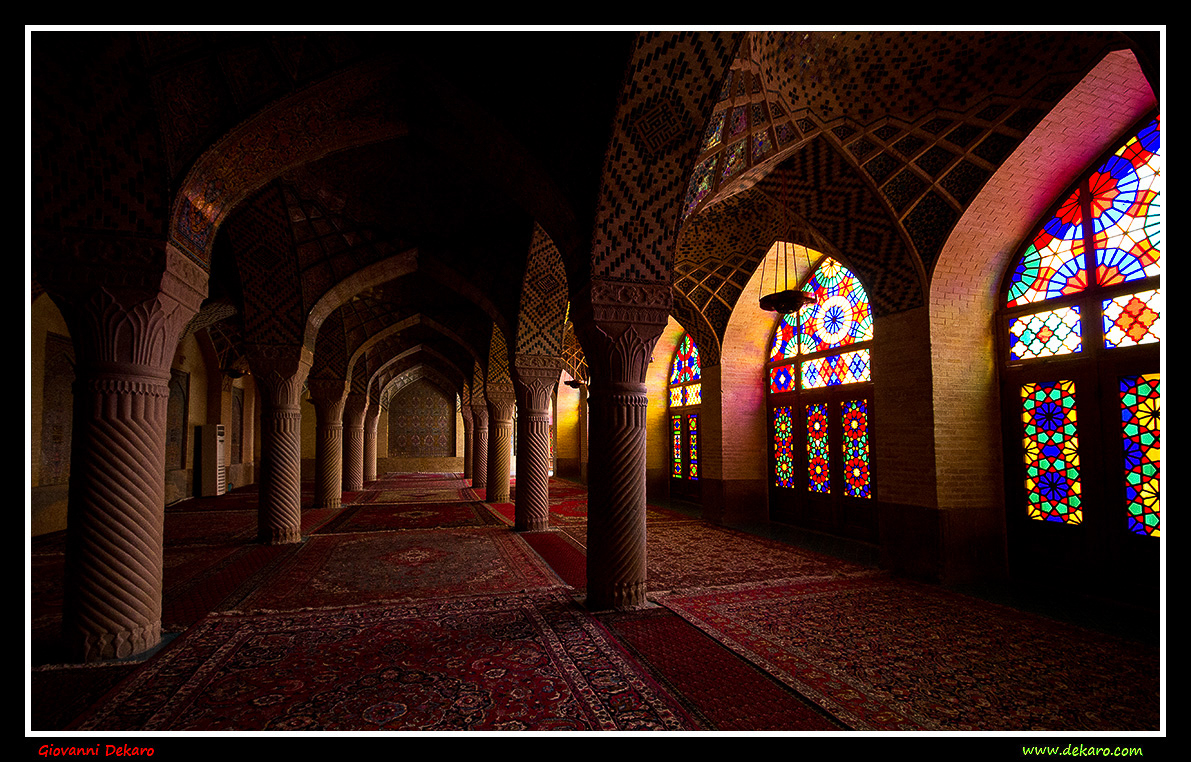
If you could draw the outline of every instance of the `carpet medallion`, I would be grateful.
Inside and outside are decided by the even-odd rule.
[[[477,527],[311,536],[287,562],[274,570],[269,581],[240,605],[239,609],[281,609],[435,597],[461,594],[498,594],[559,586],[560,581],[518,537],[504,528]]]
[[[656,596],[658,601],[857,730],[1104,731],[1157,730],[1159,719],[1159,662],[1156,648],[1114,639],[1073,626],[942,590],[876,574]]]
[[[480,597],[321,611],[243,615],[215,615],[202,621],[124,683],[74,727],[80,730],[210,731],[227,730],[416,730],[420,731],[551,730],[698,730],[697,722],[600,625],[563,594],[549,593],[492,598]]]
[[[502,524],[481,502],[447,502],[449,503],[372,504],[345,509],[336,517],[317,530],[319,534],[350,532],[388,531],[442,527],[477,526],[493,526]]]

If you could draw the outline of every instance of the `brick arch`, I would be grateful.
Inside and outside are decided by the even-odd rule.
[[[1109,54],[1044,118],[993,176],[961,217],[942,249],[930,286],[929,309],[939,507],[976,507],[999,508],[988,503],[1002,493],[999,406],[993,321],[1002,277],[1024,238],[1032,232],[1040,217],[1060,193],[1127,129],[1156,105],[1153,92],[1132,52],[1119,51]]]

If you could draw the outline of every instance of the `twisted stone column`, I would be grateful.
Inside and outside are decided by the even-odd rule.
[[[314,508],[341,508],[343,483],[342,476],[343,432],[342,418],[346,397],[346,384],[344,380],[322,379],[312,379],[307,383],[316,415],[316,476]]]
[[[348,395],[345,407],[344,470],[344,489],[350,491],[358,491],[363,489],[364,479],[364,419],[368,405],[368,395],[353,392]]]
[[[647,395],[644,381],[652,350],[666,323],[670,301],[668,284],[642,284],[593,280],[578,301],[574,322],[581,335],[591,375],[589,404],[591,459],[589,469],[587,576],[587,606],[592,609],[629,608],[645,603],[646,582],[645,473]]]
[[[473,477],[473,417],[470,405],[465,403],[461,407],[461,414],[463,425],[464,458],[463,467],[463,478],[470,481]]]
[[[364,427],[364,479],[365,483],[377,480],[377,433],[381,410],[379,405],[374,400],[369,403],[365,416]]]
[[[486,404],[483,400],[477,401],[473,400],[472,408],[473,420],[473,453],[472,486],[473,490],[486,490],[488,473],[487,463],[488,447],[488,416]]]
[[[487,468],[487,485],[486,502],[504,503],[510,501],[510,487],[513,423],[515,408],[515,393],[512,385],[501,385],[489,384],[486,390],[490,420]]]
[[[46,254],[39,276],[69,324],[76,360],[63,605],[63,639],[71,660],[94,661],[125,657],[149,650],[160,643],[163,582],[163,540],[168,391],[171,363],[184,325],[196,314],[206,291],[206,273],[167,244],[105,236],[73,241],[37,241]],[[139,261],[144,267],[120,270],[109,263]]]
[[[312,360],[311,353],[303,347],[284,345],[258,345],[248,345],[249,362],[261,395],[262,462],[258,516],[258,541],[267,544],[282,544],[299,542],[301,538],[301,422],[300,397]]]
[[[514,383],[518,404],[517,427],[518,432],[517,483],[515,506],[515,531],[539,531],[549,528],[549,476],[551,433],[550,428],[550,408],[553,392],[561,374],[562,358],[542,356],[518,355],[515,359]]]

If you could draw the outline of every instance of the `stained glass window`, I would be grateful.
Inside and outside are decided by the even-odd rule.
[[[868,427],[867,401],[863,400],[847,400],[842,407],[842,426],[845,484],[845,493],[853,497],[870,497]]]
[[[806,444],[808,468],[808,488],[810,492],[830,493],[830,455],[827,406],[824,402],[806,406]]]
[[[1159,374],[1148,374],[1120,378],[1121,417],[1123,436],[1123,463],[1125,478],[1126,519],[1129,530],[1135,534],[1160,537],[1159,483],[1160,475],[1160,415],[1161,407]]]
[[[1028,514],[1032,519],[1077,524],[1082,521],[1080,486],[1080,468],[1075,397],[1075,384],[1072,380],[1045,383],[1026,383],[1021,390],[1025,481]]]
[[[791,406],[779,406],[774,409],[773,416],[773,429],[775,465],[774,473],[776,486],[789,488],[794,486],[794,426]]]
[[[781,404],[774,404],[772,421],[774,441],[773,484],[777,487],[799,487],[814,495],[868,499],[872,497],[868,400],[862,385],[872,382],[871,345],[874,336],[872,308],[866,291],[855,274],[836,259],[811,252],[820,261],[800,287],[813,301],[798,312],[779,318],[769,347],[768,390]],[[793,441],[794,422],[792,410],[802,412],[804,442],[795,448]]]
[[[694,481],[698,479],[698,418],[697,407],[701,402],[701,367],[698,349],[689,334],[684,334],[678,343],[671,361],[669,380],[669,403],[671,408],[682,409],[672,414],[672,478]]]
[[[1019,388],[1025,514],[1034,519],[1070,525],[1111,525],[1137,535],[1159,536],[1160,404],[1157,352],[1162,337],[1161,228],[1162,159],[1160,118],[1154,116],[1105,159],[1094,164],[1038,228],[1007,275],[1003,316],[1009,393]],[[1121,420],[1121,440],[1102,441],[1099,426],[1093,432],[1078,432],[1076,381],[1037,380],[1036,374],[1051,361],[1072,369],[1063,376],[1097,378],[1102,390],[1119,386],[1119,410],[1101,409],[1096,417]],[[1081,494],[1081,468],[1121,472],[1111,495]],[[1082,404],[1117,405],[1092,395],[1090,382]]]
[[[681,479],[683,475],[682,440],[682,417],[675,414],[672,418],[672,477]]]

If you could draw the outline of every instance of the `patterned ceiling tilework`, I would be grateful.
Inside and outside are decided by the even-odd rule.
[[[269,186],[252,198],[228,223],[226,229],[235,257],[244,297],[246,334],[254,343],[302,345],[305,333],[305,319],[310,307],[303,301],[300,276],[295,258],[292,231],[281,191],[275,186]]]
[[[487,384],[492,385],[512,385],[508,348],[503,333],[498,326],[493,325],[492,330],[490,348],[488,359],[488,371]]]
[[[36,128],[30,132],[31,222],[34,229],[109,231],[163,237],[166,231],[171,187],[157,121],[147,96],[149,85],[141,57],[132,35],[102,35],[71,32],[35,32],[31,59],[37,75],[32,81],[30,106]],[[76,59],[90,61],[81,77],[73,70]]]
[[[480,402],[484,399],[485,382],[484,381],[484,369],[480,362],[476,361],[473,366],[471,387],[473,403]]]
[[[823,136],[799,150],[756,187],[771,197],[784,202],[792,214],[803,220],[838,250],[865,285],[878,315],[906,310],[924,304],[921,278],[914,254],[905,244],[887,209],[874,194],[871,186]]]
[[[248,361],[242,350],[244,342],[242,328],[238,319],[228,319],[205,327],[214,347],[220,370],[224,372],[230,371],[243,374],[249,371]]]
[[[345,310],[349,308],[347,304],[331,313],[319,328],[313,354],[313,363],[309,374],[309,378],[336,379],[347,379],[349,350],[347,344],[347,335],[345,329]]]
[[[562,355],[564,363],[564,369],[573,379],[584,381],[588,380],[588,370],[583,351],[577,336],[572,322],[568,320],[565,325],[562,349]]]
[[[368,228],[357,224],[342,214],[329,213],[321,204],[300,197],[296,189],[285,185],[284,191],[299,267],[302,274],[303,297],[307,304],[313,305],[328,291],[349,275],[367,265],[398,253],[398,249],[383,236]]]
[[[558,357],[561,353],[563,325],[566,317],[568,297],[567,279],[561,255],[556,245],[539,225],[535,225],[521,296],[521,309],[518,317],[516,351],[517,355],[540,355]]]
[[[749,35],[750,60],[734,63],[732,78],[760,79],[772,124],[756,126],[807,144],[825,140],[842,148],[880,191],[916,248],[929,274],[944,239],[938,226],[956,218],[997,168],[1044,115],[1104,53],[1123,44],[1116,32],[1041,33],[1021,32],[890,32],[763,32]],[[703,210],[754,186],[788,156],[790,143],[779,140],[780,148],[735,180],[705,194]],[[727,142],[710,127],[690,186],[715,174],[706,168],[725,150]],[[900,309],[899,304],[913,304],[902,297],[889,300],[883,309]],[[693,293],[694,283],[678,283],[681,293]],[[721,103],[716,108],[717,117],[734,105]],[[727,86],[720,91],[725,95],[740,92]],[[727,118],[711,124],[722,131]]]
[[[592,276],[642,282],[669,282],[673,240],[679,224],[678,213],[702,130],[741,36],[733,34],[691,33],[672,34],[646,33],[639,36],[627,73],[633,85],[622,92],[604,170],[593,239]]]

